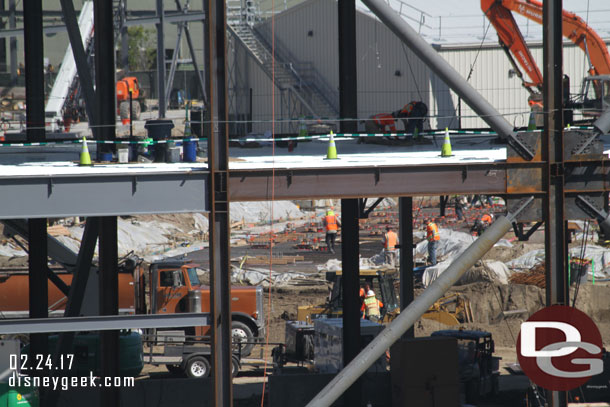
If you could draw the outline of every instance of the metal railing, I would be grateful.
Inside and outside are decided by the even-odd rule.
[[[289,49],[281,40],[276,37],[274,43],[274,52],[277,60],[282,61],[282,65],[286,67],[294,75],[297,80],[299,87],[309,93],[310,95],[315,94],[319,95],[332,111],[336,114],[338,113],[339,99],[339,93],[329,85],[325,78],[317,71],[311,62],[301,62],[291,53]],[[264,24],[259,24],[253,30],[259,39],[263,42],[266,47],[270,48],[272,35],[269,26]]]

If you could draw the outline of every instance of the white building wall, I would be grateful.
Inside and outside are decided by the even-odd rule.
[[[363,120],[375,114],[397,110],[412,100],[422,100],[429,106],[429,126],[433,128],[483,128],[488,126],[463,102],[386,27],[370,15],[357,12],[357,27],[358,119]],[[310,0],[276,15],[274,26],[277,43],[288,48],[297,62],[310,62],[325,79],[332,88],[338,91],[338,61],[337,4],[335,0]],[[487,44],[483,47],[472,45],[440,46],[439,52],[472,86],[514,126],[526,126],[529,118],[528,93],[517,76],[509,77],[509,70],[513,68],[504,52],[498,45]],[[567,42],[564,47],[564,72],[570,76],[572,93],[579,92],[581,80],[586,73],[583,51]],[[262,73],[250,82],[253,92],[266,103],[255,103],[257,111],[269,121],[270,113],[270,96],[268,78]],[[533,56],[542,70],[542,43],[531,45]],[[279,95],[276,91],[276,106]],[[281,114],[276,107],[276,115]]]

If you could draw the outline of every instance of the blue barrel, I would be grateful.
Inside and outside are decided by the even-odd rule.
[[[197,142],[195,141],[184,141],[183,144],[183,161],[186,162],[196,162],[197,154],[196,156],[197,150]]]

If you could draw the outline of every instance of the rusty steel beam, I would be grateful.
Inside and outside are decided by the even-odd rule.
[[[229,197],[231,201],[254,201],[271,199],[271,187],[274,185],[274,199],[279,200],[322,198],[344,198],[394,196],[403,196],[480,193],[494,195],[506,195],[507,168],[539,166],[543,164],[526,164],[488,163],[480,164],[431,165],[316,169],[268,170],[232,170],[229,175]],[[536,192],[528,189],[528,193]],[[274,184],[271,178],[275,177]]]

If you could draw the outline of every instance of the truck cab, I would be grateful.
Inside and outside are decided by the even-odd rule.
[[[156,262],[150,265],[148,280],[150,284],[150,313],[165,314],[191,312],[210,312],[210,287],[202,284],[198,276],[199,265],[195,263],[174,261]],[[249,354],[254,346],[256,341],[264,335],[263,287],[246,287],[231,286],[232,333],[234,341],[243,343],[241,353],[245,356]],[[210,326],[199,326],[190,330],[189,335],[204,336],[208,334]]]

